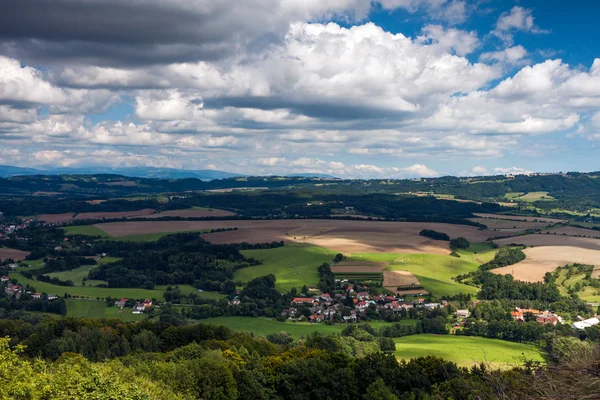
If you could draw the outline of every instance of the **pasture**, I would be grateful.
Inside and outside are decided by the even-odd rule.
[[[542,352],[540,348],[531,345],[478,337],[447,335],[419,334],[394,339],[396,346],[395,354],[397,358],[407,360],[414,358],[432,355],[454,362],[461,366],[471,366],[481,362],[485,362],[496,368],[504,368],[523,364],[524,360],[543,361]]]
[[[548,192],[538,191],[540,192],[530,192],[526,193],[518,192],[510,192],[505,195],[506,199],[525,202],[546,201],[552,201],[556,199],[548,194]]]
[[[92,236],[109,237],[109,234],[93,225],[75,225],[73,226],[69,226],[62,228],[66,235],[81,235]]]
[[[148,218],[175,217],[188,218],[218,217],[228,217],[237,215],[233,212],[219,209],[196,207],[192,207],[194,208],[185,209],[164,211],[149,215],[143,217]]]
[[[568,221],[563,219],[550,218],[542,216],[538,217],[526,216],[520,216],[499,214],[481,213],[474,213],[475,216],[482,218],[497,219],[501,219],[515,221],[521,221],[538,222],[538,221],[550,223],[564,223]]]
[[[304,243],[331,249],[343,253],[420,253],[449,254],[448,243],[429,239],[418,234],[424,228],[446,233],[452,238],[462,236],[473,242],[481,242],[486,240],[489,235],[473,226],[433,223],[396,222],[345,220],[235,220],[213,221],[132,221],[96,224],[94,225],[114,237],[129,236],[144,233],[158,233],[192,231],[221,228],[238,228],[238,230],[206,234],[206,239],[213,243],[261,243],[277,241]]]
[[[571,236],[593,238],[600,238],[600,231],[596,230],[582,228],[569,226],[562,226],[547,230],[541,230],[543,234]]]
[[[309,286],[318,284],[319,279],[318,266],[326,262],[331,262],[337,253],[331,250],[314,246],[299,244],[291,244],[279,248],[255,250],[246,250],[242,251],[243,255],[248,258],[252,257],[262,262],[261,265],[244,268],[236,271],[234,275],[234,280],[238,281],[247,282],[257,277],[272,274],[276,276],[276,288],[282,292],[287,292],[293,287],[299,290],[305,285]]]
[[[258,335],[265,335],[282,332],[286,332],[297,338],[304,337],[315,332],[326,334],[333,334],[340,333],[347,325],[343,324],[329,325],[323,323],[319,324],[304,322],[281,322],[274,319],[262,317],[249,317],[237,316],[235,317],[219,317],[200,320],[199,322],[206,324],[219,325],[223,325],[237,332],[249,332]],[[368,323],[374,328],[394,324],[380,321],[372,321]],[[405,320],[398,323],[409,325],[415,324],[415,320]]]
[[[71,270],[56,272],[46,274],[52,278],[56,277],[62,280],[70,280],[74,282],[75,286],[83,286],[82,284],[83,278],[87,278],[89,271],[98,265],[85,265],[78,268]],[[106,264],[119,260],[118,258],[112,257],[102,257],[98,262],[99,265]],[[100,284],[105,284],[108,282],[97,280],[86,280],[86,286],[94,286]]]
[[[96,319],[105,318],[116,318],[127,322],[132,321],[138,321],[146,318],[146,315],[142,314],[133,314],[131,308],[125,308],[122,310],[114,306],[108,307],[107,306],[105,301],[78,299],[66,299],[67,309],[67,316],[72,317],[76,317]]]

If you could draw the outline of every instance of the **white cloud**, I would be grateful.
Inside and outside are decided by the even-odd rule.
[[[526,62],[525,58],[528,54],[527,50],[521,45],[516,45],[518,46],[509,47],[503,50],[499,51],[482,53],[480,56],[480,61],[489,62],[498,62],[505,63],[510,65],[514,65],[519,64]]]
[[[512,166],[514,167],[500,167],[494,168],[494,172],[501,175],[529,175],[533,173],[533,171],[530,171],[522,168],[516,167]]]
[[[549,31],[539,28],[534,22],[534,18],[532,14],[533,10],[524,8],[519,6],[514,6],[510,11],[502,14],[497,21],[495,29],[490,33],[496,36],[508,44],[512,43],[514,39],[513,36],[513,32],[517,31],[528,32],[538,34],[549,33]]]

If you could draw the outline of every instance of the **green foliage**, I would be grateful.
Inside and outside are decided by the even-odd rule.
[[[433,239],[436,240],[446,241],[450,241],[450,237],[447,234],[427,229],[422,229],[419,234],[422,236],[428,237]]]
[[[450,248],[455,251],[461,249],[468,249],[470,245],[469,241],[465,238],[463,237],[460,237],[450,240]]]

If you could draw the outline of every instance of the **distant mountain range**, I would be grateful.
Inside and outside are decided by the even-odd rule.
[[[175,179],[180,179],[193,178],[208,181],[212,180],[248,176],[223,171],[211,170],[184,170],[169,168],[139,167],[122,168],[100,167],[74,168],[69,168],[39,169],[0,165],[0,177],[5,178],[19,175],[23,176],[36,175],[75,175],[108,174],[119,175],[131,177],[146,178]],[[293,177],[320,178],[332,179],[336,177],[327,174],[305,173],[295,173],[286,176]]]

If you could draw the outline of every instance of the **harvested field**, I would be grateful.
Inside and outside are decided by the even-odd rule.
[[[62,214],[44,214],[39,216],[37,220],[47,223],[67,223],[72,219],[75,214],[73,213],[64,213]]]
[[[147,218],[175,217],[188,218],[217,217],[222,217],[235,216],[236,214],[232,212],[223,210],[215,209],[183,209],[181,210],[175,210],[165,211],[145,216]]]
[[[345,261],[335,265],[331,267],[331,270],[334,274],[339,273],[380,273],[386,268],[387,264],[383,263],[372,262],[352,261]]]
[[[474,222],[480,223],[486,225],[488,229],[513,230],[519,230],[532,229],[543,228],[549,225],[549,223],[544,222],[518,221],[514,221],[502,219],[482,218],[471,218],[470,220]]]
[[[573,236],[554,235],[544,234],[531,234],[516,237],[512,237],[494,240],[495,243],[502,246],[513,244],[522,244],[528,246],[569,246],[575,248],[580,248],[594,250],[600,250],[600,240],[598,239],[573,237]]]
[[[575,227],[569,226],[562,226],[557,228],[548,230],[543,230],[542,233],[546,233],[560,235],[574,236],[583,237],[600,238],[600,231],[589,229]]]
[[[539,247],[528,248],[523,251],[527,256],[525,260],[519,263],[490,271],[497,274],[512,274],[515,279],[528,282],[539,282],[543,281],[545,273],[554,271],[557,267],[576,263],[600,266],[600,247],[597,249],[584,248],[575,246],[541,246]]]
[[[600,265],[597,265],[592,272],[591,276],[592,278],[596,278],[600,279]]]
[[[414,286],[420,286],[420,282],[411,272],[405,271],[395,270],[397,271],[384,271],[383,276],[383,286],[390,290],[395,291],[397,287]]]
[[[485,241],[490,233],[471,226],[436,223],[391,222],[375,221],[331,220],[240,220],[218,221],[161,221],[119,222],[94,225],[114,237],[135,235],[143,233],[178,232],[207,229],[238,227],[239,230],[206,234],[205,238],[213,243],[262,243],[276,241],[306,243],[335,250],[344,253],[422,253],[449,254],[448,242],[437,241],[418,235],[423,228],[446,233],[452,238],[463,236],[473,243]]]
[[[74,220],[99,219],[110,219],[125,218],[146,216],[154,213],[155,209],[141,209],[143,210],[120,212],[98,212],[84,213],[80,213],[75,216]]]
[[[489,219],[499,219],[517,221],[526,221],[533,222],[538,221],[550,223],[561,223],[568,222],[565,220],[543,217],[517,216],[497,214],[481,213],[474,213],[477,217]]]
[[[2,247],[0,247],[0,260],[12,259],[16,261],[25,259],[29,253],[29,252],[13,249]]]

